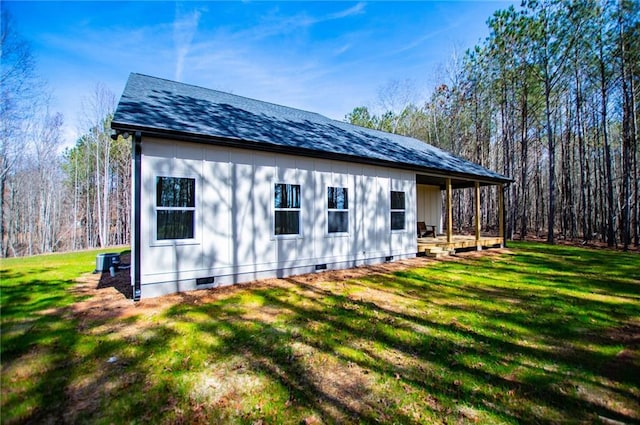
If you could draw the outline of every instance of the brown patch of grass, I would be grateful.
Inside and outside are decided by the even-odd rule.
[[[86,300],[75,303],[72,307],[73,315],[81,319],[102,321],[111,319],[154,314],[176,305],[200,305],[226,299],[242,291],[286,286],[287,279],[268,279],[235,285],[190,291],[142,300],[135,303],[126,297],[113,286],[101,285],[100,280],[107,278],[100,274],[86,274],[77,279],[77,284],[73,290],[74,294],[87,297]],[[315,289],[324,290],[323,285],[340,285],[340,282],[378,275],[390,275],[395,272],[422,267],[439,262],[458,261],[468,258],[495,256],[511,252],[507,249],[493,249],[481,251],[471,251],[437,259],[419,257],[374,265],[363,266],[342,270],[332,270],[295,276],[288,279],[297,284],[311,284]],[[117,272],[118,285],[130,285],[130,274],[124,270]],[[378,291],[377,300],[385,302],[390,293]],[[376,290],[364,286],[363,291],[373,291],[366,296],[373,296]],[[317,296],[309,294],[304,295]]]
[[[375,383],[368,371],[354,363],[347,363],[339,362],[334,358],[328,358],[321,362],[317,361],[307,363],[316,366],[309,369],[310,378],[317,390],[330,400],[332,399],[340,402],[340,404],[346,406],[349,410],[366,413],[372,410],[375,403],[375,399],[373,387]],[[343,415],[337,409],[332,412],[333,417],[339,418]],[[326,408],[330,409],[335,403],[328,403]]]

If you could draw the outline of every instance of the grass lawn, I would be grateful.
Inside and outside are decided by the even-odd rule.
[[[455,261],[415,260],[415,267],[393,272],[353,273],[349,279],[333,279],[330,272],[173,297],[177,301],[164,304],[145,300],[135,305],[125,300],[123,313],[104,315],[78,312],[85,296],[75,290],[74,280],[94,267],[96,251],[1,261],[0,265],[1,293],[1,423],[240,423],[244,424],[395,423],[408,424],[443,423],[640,423],[640,255],[610,251],[514,242],[507,253],[464,256]]]

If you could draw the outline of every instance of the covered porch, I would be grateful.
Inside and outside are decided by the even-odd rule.
[[[484,248],[504,247],[504,238],[496,236],[481,236],[478,240],[472,235],[453,235],[450,242],[445,235],[440,236],[420,238],[417,239],[418,246],[417,251],[420,255],[424,255],[437,257],[442,253],[450,253],[458,249],[473,249],[480,250]]]
[[[467,179],[463,177],[437,176],[417,174],[416,178],[417,188],[417,254],[435,257],[451,254],[458,249],[471,249],[482,250],[483,248],[504,247],[504,183],[495,181],[475,179]],[[452,198],[454,189],[473,188],[473,226],[473,234],[454,234]],[[491,232],[485,232],[481,225],[481,190],[482,186],[497,186],[497,227]],[[420,228],[424,228],[425,223],[428,229],[427,234],[421,233]],[[442,201],[441,191],[445,191],[444,201]]]

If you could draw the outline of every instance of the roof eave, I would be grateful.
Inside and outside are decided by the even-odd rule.
[[[304,148],[278,145],[269,143],[200,134],[168,129],[160,129],[128,123],[124,123],[114,120],[111,124],[112,129],[120,133],[125,132],[133,133],[138,132],[148,137],[169,138],[187,142],[212,144],[222,146],[288,154],[296,154],[307,157],[343,161],[350,161],[363,164],[403,169],[445,178],[450,177],[472,181],[478,181],[482,185],[509,184],[514,180],[506,177],[500,178],[464,173],[420,166],[413,164],[403,163],[340,153],[336,153]]]

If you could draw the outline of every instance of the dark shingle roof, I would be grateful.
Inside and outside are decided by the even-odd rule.
[[[268,149],[321,157],[342,158],[348,161],[383,164],[422,171],[447,173],[496,182],[509,182],[508,178],[416,139],[369,129],[330,119],[321,115],[226,93],[153,77],[131,73],[113,118],[112,127],[117,130],[126,131],[138,130],[148,134],[173,136],[179,139],[235,145],[240,147]]]

